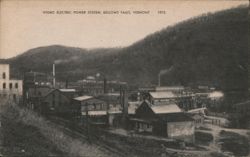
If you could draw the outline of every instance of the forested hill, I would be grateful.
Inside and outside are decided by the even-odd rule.
[[[150,35],[128,47],[122,48],[99,49],[91,50],[61,46],[56,45],[32,49],[19,56],[3,61],[10,63],[17,75],[17,71],[21,72],[29,69],[51,73],[51,65],[55,60],[57,63],[57,77],[62,80],[67,77],[72,80],[76,80],[88,75],[93,75],[98,72],[105,74],[108,79],[119,79],[134,84],[157,84],[158,73],[164,69],[170,69],[167,74],[162,76],[163,85],[196,85],[200,84],[207,85],[212,85],[225,90],[247,89],[247,69],[248,47],[248,7],[241,7],[219,12],[212,14],[208,14],[188,20],[162,30]]]

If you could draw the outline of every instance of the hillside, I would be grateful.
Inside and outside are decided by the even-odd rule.
[[[10,63],[16,75],[21,77],[21,73],[29,69],[51,73],[51,65],[55,60],[57,63],[57,77],[62,80],[68,77],[72,80],[76,80],[88,75],[92,75],[98,72],[105,74],[108,79],[119,79],[135,85],[148,84],[157,84],[157,77],[160,70],[172,68],[170,72],[162,76],[163,85],[194,85],[201,84],[212,85],[225,90],[234,90],[247,89],[247,69],[248,47],[248,26],[247,7],[240,7],[212,14],[209,14],[187,20],[173,26],[169,27],[150,35],[128,47],[122,48],[99,49],[91,50],[61,46],[57,45],[32,49],[19,56],[3,61]]]

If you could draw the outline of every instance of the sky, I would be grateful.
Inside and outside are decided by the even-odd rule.
[[[105,1],[96,0],[92,1],[88,0],[49,0],[0,0],[0,58],[10,58],[22,53],[32,48],[51,45],[61,45],[84,48],[117,47],[121,47],[128,46],[150,34],[181,21],[206,13],[213,12],[243,5],[248,5],[248,0],[240,0],[236,1],[232,0],[181,0],[177,1],[169,0],[160,0],[156,1],[150,0],[145,1],[141,0],[129,0],[125,1],[117,0],[103,0]],[[120,14],[104,14],[103,11],[115,11]],[[137,14],[133,11],[144,11],[144,14]],[[73,11],[82,11],[81,14],[77,14]],[[131,14],[122,14],[121,11],[126,12]],[[102,14],[95,14],[97,12]]]

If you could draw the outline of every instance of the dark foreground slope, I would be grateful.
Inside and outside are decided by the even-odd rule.
[[[216,86],[225,90],[236,90],[247,89],[247,83],[248,31],[247,6],[219,12],[214,14],[209,14],[188,20],[150,35],[128,47],[122,48],[100,49],[90,50],[60,46],[51,46],[32,49],[17,57],[8,60],[12,65],[15,74],[21,76],[21,72],[31,69],[51,73],[51,64],[56,60],[57,64],[57,75],[58,79],[64,79],[69,76],[71,80],[79,79],[87,75],[92,75],[98,72],[102,72],[110,79],[120,79],[128,82],[132,84],[156,84],[159,70],[172,68],[168,73],[162,76],[163,85],[192,85],[203,84]]]

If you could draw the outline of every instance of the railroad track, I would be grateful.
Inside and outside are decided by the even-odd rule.
[[[69,121],[61,118],[55,117],[50,116],[48,119],[52,122],[56,124],[58,126],[68,135],[73,138],[79,139],[80,140],[84,143],[88,142],[89,144],[93,144],[97,146],[98,146],[99,149],[110,155],[114,155],[118,157],[126,157],[129,155],[128,153],[121,150],[119,148],[111,147],[107,141],[103,140],[100,136],[102,136],[100,131],[97,132],[99,132],[97,135],[93,133],[92,133],[87,136],[87,131],[86,129],[75,124],[71,124],[73,123]]]

